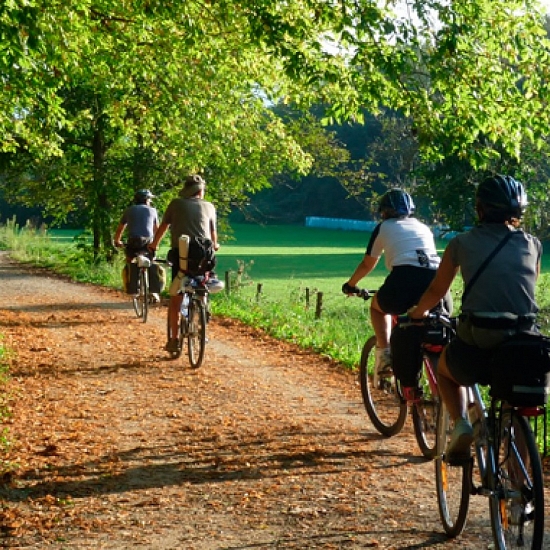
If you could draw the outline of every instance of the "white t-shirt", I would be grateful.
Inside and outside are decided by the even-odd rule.
[[[435,269],[439,266],[440,258],[437,253],[434,238],[430,228],[415,218],[407,217],[393,218],[385,220],[376,226],[367,245],[366,253],[372,257],[379,258],[385,252],[385,265],[390,272],[395,266],[414,266]]]

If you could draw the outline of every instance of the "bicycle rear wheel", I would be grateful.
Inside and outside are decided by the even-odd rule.
[[[206,342],[206,312],[202,297],[193,297],[189,305],[188,332],[187,336],[188,340],[188,355],[190,364],[192,368],[199,368],[202,364],[204,357]]]
[[[516,412],[505,411],[501,418],[499,441],[494,445],[499,447],[495,455],[496,471],[489,470],[489,486],[495,493],[490,498],[491,523],[496,548],[500,550],[519,548],[534,550],[542,548],[544,533],[544,498],[542,468],[539,452],[530,426],[527,420]]]
[[[456,537],[463,531],[466,522],[469,505],[472,470],[472,460],[454,464],[446,461],[445,450],[452,431],[453,423],[443,402],[442,401],[438,411],[437,424],[437,438],[435,467],[437,496],[439,513],[445,532],[451,537]]]
[[[141,318],[144,323],[147,321],[149,301],[149,291],[147,273],[146,271],[140,269],[138,279],[138,292],[132,299],[134,310],[138,318]]]
[[[424,363],[421,373],[420,386],[424,395],[419,402],[412,405],[412,417],[415,436],[423,456],[429,459],[433,459],[436,455],[437,431],[437,420],[440,403],[440,398],[437,392],[432,392],[432,385],[435,381],[430,384],[430,376],[435,376],[435,370],[437,357],[432,357],[425,355],[423,359]]]
[[[382,434],[389,437],[400,432],[405,422],[407,413],[407,405],[399,393],[395,376],[380,378],[375,370],[375,349],[376,339],[373,335],[364,345],[361,357],[359,376],[363,402],[367,413],[375,428]]]

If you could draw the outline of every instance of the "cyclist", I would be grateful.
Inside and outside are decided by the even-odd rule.
[[[130,261],[139,253],[147,252],[147,245],[152,241],[159,224],[157,210],[150,204],[154,196],[148,189],[137,190],[134,196],[134,204],[125,210],[115,232],[114,241],[115,246],[120,247],[124,246],[121,239],[123,233],[126,228],[128,235],[126,247],[126,255],[129,272],[128,293],[137,294],[138,266]],[[160,272],[160,266],[153,264],[149,269],[149,283],[152,301],[160,302],[160,294],[162,287]]]
[[[350,295],[358,293],[356,285],[375,268],[382,254],[385,253],[385,264],[390,273],[371,301],[370,315],[377,342],[376,353],[376,369],[382,377],[392,376],[390,343],[391,323],[391,315],[401,315],[417,302],[434,277],[440,261],[432,232],[429,227],[412,216],[415,210],[415,205],[411,196],[402,189],[394,188],[384,194],[380,201],[378,210],[382,220],[375,228],[368,243],[365,255],[350,278],[341,288],[344,293]],[[447,296],[446,309],[451,310],[451,295]]]
[[[193,237],[201,237],[212,240],[214,251],[219,249],[217,230],[217,216],[215,206],[204,199],[206,183],[200,175],[188,175],[179,194],[179,197],[171,201],[166,210],[160,225],[149,248],[155,250],[166,232],[170,227],[171,237],[171,249],[168,256],[177,259],[172,264],[172,281],[178,275],[179,267],[179,237],[184,234]],[[171,353],[179,351],[177,335],[179,330],[179,313],[183,297],[179,294],[170,298],[170,331],[171,335],[164,349]]]
[[[484,179],[477,189],[475,206],[479,222],[474,228],[453,238],[447,246],[435,278],[416,306],[409,310],[409,316],[414,319],[422,318],[450,287],[459,269],[465,286],[462,297],[462,308],[456,336],[442,354],[438,369],[440,393],[455,424],[447,450],[447,456],[458,459],[469,456],[473,435],[472,427],[467,419],[467,402],[464,387],[476,384],[489,385],[491,381],[490,360],[494,347],[517,332],[538,331],[535,321],[538,308],[535,298],[535,284],[540,271],[542,244],[537,238],[519,229],[519,223],[527,204],[527,197],[523,185],[510,176],[496,175]]]

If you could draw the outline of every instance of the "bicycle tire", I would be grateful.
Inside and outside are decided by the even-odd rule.
[[[444,529],[447,535],[454,538],[462,532],[466,523],[469,505],[472,471],[472,460],[455,464],[447,462],[445,456],[445,451],[452,429],[452,423],[448,411],[442,401],[438,412],[437,427],[437,441],[435,465],[436,488],[439,514]]]
[[[204,304],[201,296],[191,298],[189,305],[189,312],[187,336],[188,352],[188,356],[191,367],[197,369],[202,365],[205,353],[206,341],[206,313]]]
[[[180,315],[180,320],[178,330],[178,351],[169,352],[172,359],[178,359],[182,354],[183,350],[184,338],[186,330],[186,325],[187,319],[182,315]],[[171,339],[170,310],[170,302],[167,309],[167,342]]]
[[[402,399],[394,375],[390,378],[379,379],[374,371],[376,337],[372,336],[365,344],[362,351],[359,372],[361,392],[366,411],[374,427],[383,435],[390,437],[400,432],[404,425],[407,414],[407,403]]]
[[[150,299],[150,295],[148,277],[148,273],[146,269],[140,269],[139,283],[140,287],[140,291],[139,295],[142,302],[142,319],[143,323],[147,323],[149,309]]]
[[[412,405],[412,419],[415,436],[420,449],[424,457],[428,459],[432,459],[436,457],[437,437],[437,423],[438,413],[440,406],[440,398],[438,394],[434,394],[428,378],[429,376],[427,369],[428,361],[435,376],[436,364],[430,355],[425,354],[423,360],[423,364],[420,381],[420,387],[423,393],[423,397],[419,402]]]
[[[146,321],[145,303],[144,300],[144,279],[142,270],[139,270],[138,274],[137,287],[137,292],[132,299],[133,307],[137,317],[143,320],[144,316]]]
[[[501,418],[500,435],[495,443],[495,470],[490,469],[488,475],[489,488],[495,492],[490,498],[490,507],[492,531],[496,549],[501,550],[520,548],[538,550],[542,548],[544,533],[544,484],[540,456],[533,433],[527,419],[516,412],[505,411]],[[520,453],[523,447],[525,456]]]

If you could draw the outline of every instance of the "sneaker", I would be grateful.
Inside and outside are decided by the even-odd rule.
[[[161,299],[160,300],[160,295],[157,293],[151,293],[151,302],[155,304],[156,303],[160,303]]]
[[[172,338],[166,343],[165,350],[166,351],[170,353],[177,353],[180,351],[178,339]]]
[[[455,423],[455,426],[451,435],[451,438],[447,446],[446,453],[446,457],[448,462],[464,460],[470,458],[470,448],[474,439],[472,426],[468,421],[463,418],[459,418]]]
[[[391,359],[391,353],[390,348],[380,348],[376,347],[375,352],[375,362],[376,370],[380,378],[387,378],[393,376],[393,373]]]

